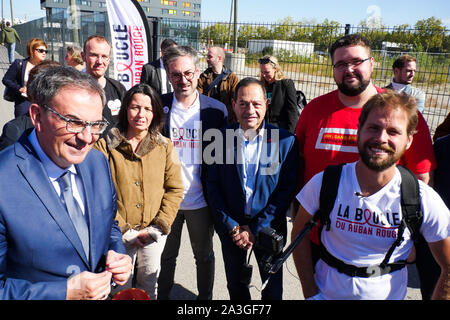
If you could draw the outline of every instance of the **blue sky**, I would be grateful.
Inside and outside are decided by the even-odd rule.
[[[375,18],[381,18],[382,23],[387,26],[406,24],[413,26],[418,20],[425,19],[433,16],[440,19],[450,29],[450,1],[446,0],[382,0],[378,1],[370,0],[245,0],[238,0],[238,21],[243,22],[255,22],[259,23],[270,22],[276,22],[288,16],[292,17],[296,21],[312,21],[321,22],[325,19],[338,21],[343,24],[348,23],[356,26],[361,21],[370,17]],[[230,15],[231,0],[202,0],[202,21],[229,21]],[[28,20],[36,19],[45,15],[45,11],[40,9],[40,0],[13,0],[13,6],[14,16],[23,19],[26,15]],[[3,0],[5,17],[10,17],[9,0]]]

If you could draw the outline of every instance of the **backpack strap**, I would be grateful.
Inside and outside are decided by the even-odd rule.
[[[223,72],[216,77],[213,82],[211,82],[207,89],[208,90],[204,93],[207,95],[210,90],[214,87],[220,82],[221,82],[224,77],[231,72],[230,71],[230,70],[224,67],[224,68]]]
[[[397,167],[400,172],[402,180],[401,187],[401,203],[403,219],[405,220],[406,225],[411,232],[411,236],[414,242],[418,241],[420,234],[420,227],[422,223],[423,219],[423,213],[421,209],[420,193],[419,189],[419,185],[417,177],[407,168],[401,165],[397,165]]]
[[[403,233],[406,228],[410,230],[412,240],[416,243],[419,239],[420,233],[420,229],[423,219],[423,213],[421,209],[420,193],[418,180],[414,174],[407,168],[401,165],[396,165],[401,175],[401,183],[400,187],[401,197],[402,219],[401,223],[397,231],[397,239],[390,247],[381,265],[382,267],[387,265],[392,254],[395,249],[403,240]]]
[[[330,220],[329,216],[334,206],[337,195],[343,164],[338,165],[329,166],[324,170],[321,188],[320,193],[320,200],[319,209],[317,213],[315,213],[319,215],[319,219],[321,223],[320,229],[325,225],[328,232],[330,229]]]

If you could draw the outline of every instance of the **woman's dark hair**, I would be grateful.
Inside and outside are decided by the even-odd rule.
[[[152,122],[149,128],[149,134],[154,135],[161,132],[162,128],[164,124],[164,114],[161,100],[158,93],[150,86],[146,84],[141,83],[134,86],[129,90],[126,93],[122,101],[121,108],[119,112],[117,126],[121,133],[126,133],[129,125],[128,123],[127,110],[134,94],[143,94],[149,96],[151,100],[153,116]]]

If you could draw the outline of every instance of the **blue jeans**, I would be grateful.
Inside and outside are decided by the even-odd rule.
[[[168,236],[164,250],[161,257],[161,269],[158,281],[158,300],[164,300],[169,299],[170,292],[173,286],[176,264],[176,260],[179,252],[181,237],[184,221],[186,221],[188,231],[196,265],[198,300],[212,300],[215,266],[215,258],[213,248],[213,239],[214,229],[212,217],[209,207],[205,207],[195,210],[179,210],[175,219],[171,227],[171,231]],[[187,265],[182,268],[189,268]]]
[[[10,64],[14,62],[15,58],[15,50],[16,44],[15,42],[13,43],[6,43],[6,48],[7,46],[9,60]]]

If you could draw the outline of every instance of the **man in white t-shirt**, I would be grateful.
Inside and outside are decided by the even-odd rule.
[[[333,257],[348,265],[359,267],[379,266],[395,239],[402,220],[402,212],[400,202],[400,192],[401,176],[396,166],[397,161],[411,144],[417,121],[416,102],[410,96],[391,91],[373,96],[364,106],[359,121],[357,139],[360,160],[343,166],[337,195],[330,217],[330,230],[323,229],[320,239],[323,246]],[[407,269],[403,268],[386,274],[369,277],[347,275],[328,264],[321,257],[313,269],[308,239],[303,239],[293,252],[294,260],[306,299],[404,299],[407,291]],[[438,194],[427,185],[419,181],[419,186],[423,216],[420,232],[429,244],[432,253],[441,268],[441,274],[433,294],[433,299],[446,299],[448,294],[450,250],[449,228],[450,212]],[[313,177],[297,195],[300,206],[291,234],[294,238],[319,208],[319,196],[322,183],[323,171]],[[391,263],[407,259],[411,252],[413,244],[409,230],[405,229],[402,242],[394,250],[389,261]]]
[[[174,282],[174,276],[177,255],[179,250],[183,225],[185,221],[187,226],[196,264],[197,275],[198,299],[203,300],[212,299],[215,260],[212,240],[214,228],[210,209],[205,199],[206,193],[204,189],[204,176],[206,169],[202,155],[207,143],[202,142],[203,133],[210,129],[219,129],[226,125],[227,113],[226,106],[222,103],[197,92],[197,84],[200,73],[197,53],[193,48],[185,46],[174,46],[166,50],[163,57],[164,66],[168,77],[175,91],[161,96],[166,116],[163,134],[171,139],[181,162],[182,178],[185,191],[181,205],[168,237],[161,259],[161,271],[158,282],[158,299],[168,299]]]

